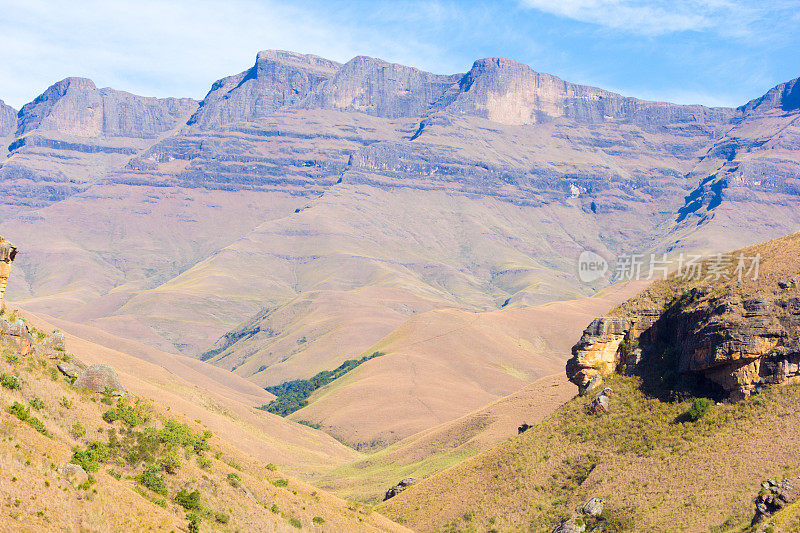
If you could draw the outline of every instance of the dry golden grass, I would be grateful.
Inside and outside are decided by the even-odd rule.
[[[89,487],[82,487],[63,478],[62,466],[71,459],[72,448],[90,440],[105,441],[111,426],[100,415],[112,406],[102,403],[102,395],[74,390],[55,367],[56,360],[33,355],[22,356],[6,346],[1,349],[0,371],[21,381],[21,389],[0,389],[0,531],[175,531],[187,528],[186,512],[170,500],[181,487],[201,491],[202,530],[241,531],[295,531],[298,525],[306,529],[325,531],[401,531],[405,529],[361,505],[351,504],[291,477],[249,452],[246,434],[266,448],[270,444],[263,440],[268,431],[254,432],[255,423],[236,413],[230,402],[209,406],[207,397],[197,385],[191,398],[176,376],[172,376],[172,390],[163,390],[161,394],[147,394],[166,386],[145,361],[135,363],[140,372],[136,378],[125,369],[124,357],[116,356],[121,382],[138,396],[151,414],[149,425],[158,428],[167,418],[188,424],[195,434],[211,429],[210,450],[199,455],[178,453],[182,464],[175,474],[164,474],[168,488],[168,498],[149,491],[132,479],[144,467],[120,461],[101,465]],[[51,435],[45,436],[6,410],[15,401],[25,406],[38,405],[31,410]],[[82,342],[68,335],[67,348],[89,363],[107,351],[96,347],[92,353],[81,353]],[[303,434],[306,428],[277,419]],[[77,422],[86,430],[84,435],[72,431]],[[195,409],[186,409],[189,398],[196,400]],[[230,483],[228,478],[234,472],[241,482]],[[216,514],[229,516],[225,522],[216,520]]]
[[[594,496],[606,500],[607,516],[621,531],[724,531],[744,527],[753,516],[753,501],[762,480],[797,474],[799,468],[796,452],[800,442],[800,385],[771,389],[760,396],[737,404],[717,406],[697,423],[675,421],[688,408],[690,402],[665,403],[640,393],[638,378],[615,376],[608,382],[615,391],[610,415],[598,417],[585,413],[585,398],[575,398],[538,426],[485,453],[427,479],[378,507],[380,511],[420,532],[447,529],[462,531],[515,530],[548,531],[560,519]]]

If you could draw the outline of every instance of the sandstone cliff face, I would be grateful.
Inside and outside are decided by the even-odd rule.
[[[607,316],[593,321],[573,348],[573,357],[567,362],[567,375],[582,391],[600,383],[598,376],[612,372],[636,373],[649,363],[659,361],[658,371],[664,374],[674,372],[687,378],[699,378],[700,382],[734,400],[746,397],[767,385],[783,383],[800,375],[800,263],[797,259],[800,248],[800,233],[746,250],[748,256],[762,254],[761,271],[757,280],[724,280],[711,284],[706,280],[689,281],[676,277],[663,282],[657,282],[637,297],[624,304]]]
[[[346,63],[336,73],[334,77],[322,85],[309,98],[305,105],[310,108],[317,107],[347,111],[354,111],[387,118],[411,117],[424,115],[447,89],[460,79],[461,75],[438,75],[368,57],[359,56]]]
[[[190,99],[167,98],[163,99],[148,98],[110,89],[97,89],[91,80],[83,78],[67,78],[51,86],[31,103],[25,105],[20,112],[16,135],[21,136],[35,130],[41,132],[53,132],[82,137],[120,137],[151,138],[173,128],[196,106],[196,102]]]
[[[0,137],[4,137],[12,134],[16,130],[17,116],[17,111],[0,100]]]
[[[11,265],[15,258],[17,253],[17,248],[13,246],[10,242],[1,237],[0,238],[0,310],[2,310],[4,306],[4,297],[11,269]]]
[[[666,103],[641,101],[593,87],[573,84],[551,75],[536,72],[528,66],[509,59],[497,58],[476,60],[472,68],[448,94],[437,104],[437,108],[455,114],[477,115],[499,123],[517,125],[544,123],[560,117],[566,117],[580,122],[596,123],[611,119],[620,119],[663,129],[669,124],[682,122],[700,124],[702,129],[709,127],[713,131],[718,130],[713,125],[727,122],[733,115],[733,110],[706,108],[702,106],[682,106]]]
[[[255,65],[250,69],[237,75],[224,78],[214,84],[197,111],[187,123],[203,129],[209,129],[237,122],[249,122],[266,117],[283,107],[297,104],[324,81],[330,79],[341,64],[315,56],[282,51],[269,50],[258,53]]]

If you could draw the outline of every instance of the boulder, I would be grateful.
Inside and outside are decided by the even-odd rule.
[[[80,365],[78,360],[74,361],[63,361],[58,363],[57,366],[58,370],[68,377],[77,379],[82,371],[87,367],[81,363]]]
[[[416,482],[416,478],[405,478],[399,483],[393,487],[388,490],[385,495],[384,500],[385,501],[395,496]]]
[[[63,476],[69,481],[72,481],[79,484],[83,483],[88,480],[88,475],[83,468],[79,465],[72,463],[67,463],[64,467],[62,471]]]
[[[523,424],[518,427],[518,434],[522,434],[523,433],[532,427],[526,423],[524,421]]]
[[[610,406],[610,396],[612,392],[612,389],[607,387],[587,405],[587,411],[591,414],[599,415],[608,413]]]
[[[596,497],[591,499],[583,506],[582,510],[583,514],[590,516],[597,516],[603,513],[604,505],[604,501],[601,499]]]
[[[33,349],[34,340],[25,322],[20,319],[13,322],[4,319],[0,319],[0,342],[10,345],[22,355],[29,355]]]
[[[47,337],[43,343],[43,348],[48,351],[52,351],[63,352],[66,350],[64,334],[61,332],[57,331],[47,336]]]
[[[574,515],[570,519],[562,520],[552,531],[552,533],[584,533],[586,530],[586,526],[584,522],[580,517]]]
[[[800,498],[800,478],[785,479],[779,483],[774,480],[770,479],[761,484],[761,489],[755,501],[755,513],[752,523],[756,524],[770,517],[788,505],[793,503]]]
[[[108,365],[100,364],[94,364],[79,373],[73,387],[80,389],[88,389],[94,392],[103,392],[110,390],[115,392],[124,390],[120,381],[114,368]]]

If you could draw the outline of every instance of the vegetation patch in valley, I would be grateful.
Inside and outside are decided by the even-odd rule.
[[[321,372],[309,379],[288,381],[278,385],[264,388],[278,397],[260,408],[271,413],[285,417],[308,405],[308,397],[316,390],[330,383],[371,359],[385,355],[383,352],[376,351],[359,359],[347,360],[334,370]]]

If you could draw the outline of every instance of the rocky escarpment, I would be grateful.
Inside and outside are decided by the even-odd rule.
[[[111,89],[98,89],[91,80],[83,78],[67,78],[54,84],[32,102],[25,105],[20,112],[16,135],[21,136],[35,130],[42,132],[51,132],[84,137],[112,136],[117,137],[150,138],[174,128],[197,104],[194,100],[183,98],[149,98]]]
[[[218,80],[213,85],[197,111],[187,123],[202,129],[210,129],[238,122],[251,122],[270,115],[280,108],[298,103],[324,81],[330,79],[341,64],[316,56],[283,51],[267,50],[258,53],[254,66],[245,72]]]
[[[0,137],[4,137],[12,134],[16,130],[17,118],[17,111],[0,100]]]
[[[665,389],[698,386],[732,400],[744,398],[769,385],[784,383],[800,375],[800,249],[800,233],[725,256],[710,259],[701,265],[699,272],[711,272],[714,262],[729,261],[729,272],[715,281],[702,274],[691,280],[677,273],[667,280],[657,282],[638,296],[616,309],[608,316],[596,319],[584,332],[566,366],[567,376],[582,390],[593,388],[601,382],[603,373],[616,372],[647,374]],[[758,258],[758,269],[750,271],[742,278],[734,272],[742,258]]]

